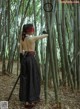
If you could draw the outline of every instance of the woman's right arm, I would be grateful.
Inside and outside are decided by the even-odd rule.
[[[49,35],[47,34],[42,34],[44,35],[34,36],[32,38],[34,41],[45,38]]]

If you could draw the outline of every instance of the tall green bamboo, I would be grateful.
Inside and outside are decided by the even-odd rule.
[[[55,71],[56,73],[55,74],[56,78],[56,82],[57,88],[59,86],[59,82],[58,69],[58,65],[57,52],[57,45],[56,41],[57,37],[56,38],[57,34],[56,36],[56,30],[54,29],[52,34],[53,36],[52,41],[53,39],[53,45],[52,45],[54,49],[53,50],[53,54],[55,67]],[[54,28],[55,28],[55,27],[54,26]]]
[[[80,48],[80,13],[79,10],[80,10],[80,7],[79,4],[77,4],[77,53],[79,51],[79,48]],[[80,89],[80,55],[78,56],[78,58],[77,58],[77,66],[76,66],[76,69],[77,69],[77,89]],[[78,68],[77,68],[78,67]]]
[[[36,20],[36,10],[35,6],[36,8],[36,4],[35,0],[33,0],[33,8],[34,18],[34,22],[35,30],[35,34],[33,35],[37,35],[37,31]],[[38,51],[38,42],[36,42],[36,48],[35,46],[36,53],[36,57],[38,61],[39,62],[39,58]],[[38,64],[39,64],[39,63],[38,63]]]
[[[2,10],[3,16],[2,14],[3,19],[2,23],[3,29],[2,33],[3,31],[3,37],[2,41],[3,39],[2,48],[2,74],[5,74],[6,73],[6,69],[5,56],[5,52],[6,48],[5,50],[6,44],[6,15],[5,8],[6,10],[5,3],[6,2],[2,1]]]
[[[76,10],[77,6],[75,3],[74,8],[74,58],[77,52],[77,43],[78,39],[77,28],[77,8]],[[73,76],[74,82],[74,87],[76,88],[77,87],[76,80],[77,74],[76,76],[77,72],[77,68],[76,70],[77,66],[77,58],[74,64],[74,78]]]
[[[65,17],[64,8],[64,4],[62,4],[62,23],[61,21],[62,27],[61,25],[62,29],[62,36],[63,46],[64,50],[63,48],[64,52],[64,56],[65,62],[66,73],[67,71],[68,75],[67,77],[69,78],[70,85],[71,83],[71,87],[73,90],[73,82],[71,72],[69,66],[70,68],[69,64],[68,57],[66,44],[65,31]]]
[[[55,67],[53,54],[52,50],[53,52],[52,46],[52,42],[51,44],[52,37],[50,36],[53,36],[52,32],[54,21],[54,15],[52,12],[52,16],[50,13],[46,13],[46,24],[48,28],[47,27],[49,35],[48,40],[50,53],[50,57],[51,69],[53,81],[55,94],[55,99],[57,103],[58,101],[58,93],[57,86],[56,82],[57,84],[56,77],[56,73],[55,75],[56,71],[55,73]],[[52,2],[54,8],[53,9],[53,10],[55,14],[55,1]],[[47,0],[43,3],[49,2]],[[49,8],[48,6],[47,8]],[[50,18],[51,16],[52,18]],[[49,20],[51,19],[51,21]],[[48,20],[47,21],[47,19],[48,19]]]
[[[57,27],[58,37],[58,41],[60,49],[60,53],[61,61],[61,66],[62,76],[62,80],[60,78],[60,84],[63,79],[64,82],[64,85],[66,85],[66,78],[65,77],[66,73],[65,66],[64,55],[62,43],[62,38],[61,34],[62,36],[61,31],[61,17],[60,16],[61,12],[61,8],[59,3],[57,3],[57,10],[58,10],[56,14],[56,19]],[[61,75],[60,73],[59,75]]]
[[[9,68],[10,62],[10,0],[8,0],[7,4],[8,2],[7,6],[8,5],[7,13],[8,11],[7,15],[8,13],[7,18],[8,16],[8,34],[7,32],[8,38],[8,59],[7,72],[11,73],[10,72],[10,66]]]
[[[1,23],[2,21],[2,10],[0,13],[0,28],[1,26],[0,31],[0,61],[1,59],[1,44],[2,40],[1,42],[2,31],[1,33],[2,29]],[[1,9],[2,7],[2,0],[1,0],[0,7]]]

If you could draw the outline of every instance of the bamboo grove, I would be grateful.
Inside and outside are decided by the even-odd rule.
[[[58,91],[60,86],[64,86],[69,87],[74,91],[75,89],[80,90],[80,5],[78,4],[62,4],[60,1],[56,0],[7,0],[0,0],[0,60],[2,63],[2,74],[9,74],[9,75],[13,73],[13,67],[15,60],[17,63],[17,75],[19,72],[19,41],[21,34],[21,30],[22,26],[26,21],[26,23],[33,22],[35,27],[35,35],[37,35],[41,34],[44,29],[48,32],[49,35],[47,40],[45,39],[37,42],[36,45],[37,59],[39,63],[41,72],[41,77],[44,87],[45,101],[46,99],[46,103],[48,99],[49,87],[53,87],[53,91],[55,92],[55,101],[59,102],[58,101],[59,99],[58,95]],[[47,4],[44,8],[44,4],[49,2],[52,4],[53,8],[51,12],[47,12],[43,9],[45,8],[47,9],[52,8],[48,5]]]

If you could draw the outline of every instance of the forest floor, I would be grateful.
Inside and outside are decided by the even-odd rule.
[[[80,91],[77,92],[75,89],[74,93],[68,88],[61,87],[59,90],[59,100],[61,104],[61,108],[59,108],[57,104],[55,102],[55,96],[53,88],[50,88],[48,91],[48,102],[45,106],[44,93],[44,88],[42,84],[41,89],[41,101],[33,108],[31,109],[80,109]],[[13,87],[18,76],[15,74],[13,74],[9,76],[7,75],[2,76],[1,74],[0,78],[0,101],[7,101],[11,91]],[[9,102],[8,101],[8,105],[9,109],[25,109],[24,107],[19,100],[19,80],[18,82],[15,89]]]

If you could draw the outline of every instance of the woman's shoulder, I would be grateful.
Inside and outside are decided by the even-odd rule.
[[[34,40],[34,36],[29,36],[24,39],[28,41],[33,41]]]

